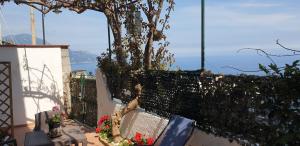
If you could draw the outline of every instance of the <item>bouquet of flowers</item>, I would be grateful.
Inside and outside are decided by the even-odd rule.
[[[107,142],[112,142],[113,139],[112,134],[112,121],[109,115],[105,115],[101,117],[98,122],[96,130],[96,133],[98,133],[100,138],[109,141]]]
[[[50,129],[59,127],[61,122],[61,118],[60,113],[59,115],[60,110],[59,106],[54,106],[52,109],[53,112],[55,112],[54,116],[50,118],[48,122],[49,126]]]
[[[54,106],[52,109],[53,113],[54,111],[55,113],[48,121],[49,129],[49,133],[48,133],[51,138],[53,138],[58,137],[62,135],[61,124],[61,119],[60,110],[59,106]]]

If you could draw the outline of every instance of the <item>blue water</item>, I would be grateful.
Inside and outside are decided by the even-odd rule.
[[[75,64],[71,64],[71,67],[72,71],[77,70],[86,70],[88,72],[92,72],[90,73],[95,74],[97,67],[97,62],[93,63],[83,63]]]
[[[263,73],[254,73],[237,71],[237,70],[230,68],[227,67],[230,66],[243,70],[248,71],[258,70],[258,64],[260,63],[266,65],[271,64],[270,60],[266,59],[266,57],[257,55],[249,55],[245,56],[239,55],[231,55],[229,56],[210,56],[206,57],[205,66],[206,70],[210,70],[214,73],[233,74],[242,74],[240,73],[250,74],[263,75]],[[186,70],[196,70],[200,69],[201,58],[199,57],[179,57],[174,59],[176,60],[175,64],[172,66],[171,70],[179,70],[177,69]],[[95,74],[95,72],[97,68],[97,64],[95,61],[95,63],[73,64],[72,65],[72,70],[82,70],[80,69],[86,70]],[[282,66],[286,64],[286,63],[291,64],[294,60],[299,59],[294,57],[295,58],[276,58],[274,59],[279,66]]]

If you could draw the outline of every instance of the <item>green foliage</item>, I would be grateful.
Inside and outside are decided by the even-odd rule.
[[[55,114],[50,120],[49,122],[52,123],[60,123],[61,121],[61,116],[59,114]]]
[[[263,65],[261,64],[259,64],[259,69],[266,73],[267,74],[269,74],[270,71]]]
[[[148,65],[152,69],[159,70],[164,69],[168,69],[174,61],[174,56],[167,49],[170,43],[166,40],[166,36],[164,34],[164,30],[170,29],[169,20],[171,11],[174,10],[174,0],[166,0],[144,1],[137,1],[130,4],[126,1],[121,0],[116,2],[114,5],[125,6],[114,14],[118,16],[118,19],[117,19],[105,12],[106,16],[112,21],[110,22],[115,38],[114,46],[111,53],[105,52],[100,56],[98,58],[98,65],[106,74],[110,74],[113,72],[105,72],[109,70],[113,70],[127,74],[128,72],[141,70],[144,69],[148,69]],[[126,33],[122,35],[121,31],[123,26],[127,29]],[[125,60],[121,64],[119,60]],[[165,14],[161,12],[165,10]],[[115,23],[120,25],[112,25]],[[109,56],[113,56],[111,60]],[[110,11],[114,13],[114,10]]]
[[[259,69],[268,75],[278,76],[282,78],[291,78],[295,77],[300,76],[300,67],[299,69],[300,64],[300,60],[295,60],[291,65],[287,64],[283,67],[279,67],[275,64],[271,63],[273,64],[268,65],[268,67],[265,66],[261,64],[259,64]]]
[[[118,146],[134,146],[134,143],[129,140],[124,139],[126,140],[121,141]]]

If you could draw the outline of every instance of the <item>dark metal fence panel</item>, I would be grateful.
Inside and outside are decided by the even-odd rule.
[[[97,99],[96,80],[94,79],[85,79],[83,86],[84,90],[83,91],[80,85],[80,79],[74,77],[71,81],[71,106],[72,104],[71,111],[71,117],[81,122],[90,126],[95,127],[97,122]]]
[[[12,89],[12,80],[11,67],[11,63],[9,62],[0,62],[0,141],[3,135],[9,135],[14,136],[14,130],[13,125],[14,127],[13,112],[13,108]]]

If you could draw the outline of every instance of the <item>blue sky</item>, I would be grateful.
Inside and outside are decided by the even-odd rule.
[[[213,68],[223,65],[232,65],[246,55],[251,62],[264,62],[266,58],[256,57],[255,52],[244,52],[237,54],[236,50],[247,47],[260,48],[265,48],[273,52],[281,52],[275,42],[278,38],[282,43],[291,48],[300,49],[300,0],[206,0],[206,43],[207,65]],[[99,54],[107,48],[107,36],[106,19],[104,15],[98,12],[88,11],[82,14],[78,14],[69,11],[65,11],[59,15],[52,13],[47,14],[46,19],[46,34],[47,40],[53,44],[69,44],[72,50],[84,50],[92,53]],[[201,0],[175,0],[176,4],[175,9],[170,20],[171,24],[171,28],[168,32],[168,39],[171,43],[170,50],[178,60],[182,60],[181,58],[194,58],[200,58],[198,63],[192,62],[194,68],[199,68],[200,60],[201,32],[200,28]],[[29,8],[24,5],[17,6],[13,2],[0,7],[6,22],[3,27],[3,31],[4,35],[11,34],[26,33],[30,33],[29,14]],[[39,36],[41,36],[41,22],[40,15],[36,11],[37,31]],[[224,60],[219,60],[220,65],[216,64],[216,58]],[[223,64],[231,58],[230,64]]]

